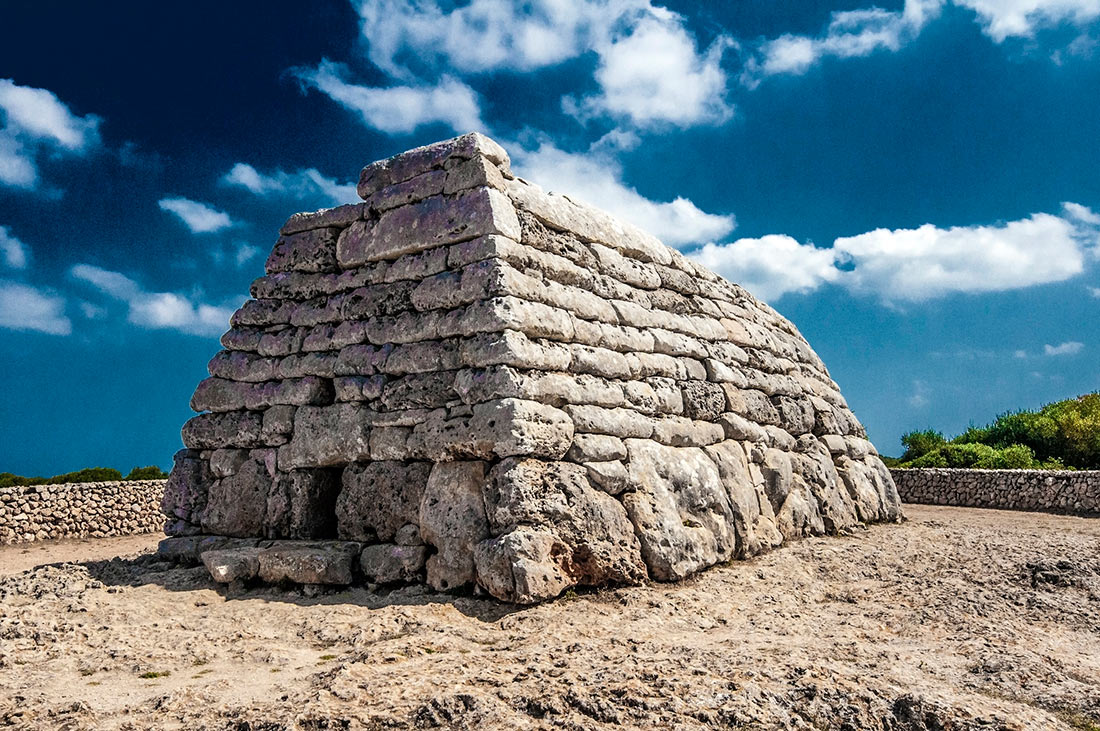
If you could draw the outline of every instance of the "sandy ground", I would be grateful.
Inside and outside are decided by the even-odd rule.
[[[228,729],[243,731],[290,729],[519,728],[672,728],[965,730],[976,729],[1100,729],[1100,520],[981,510],[908,506],[906,525],[875,527],[850,537],[810,539],[754,560],[716,568],[686,583],[580,593],[546,605],[518,609],[480,598],[439,595],[416,587],[383,593],[359,589],[313,598],[261,589],[230,600],[214,589],[203,569],[174,568],[149,556],[156,536],[0,548],[0,726],[22,729]]]

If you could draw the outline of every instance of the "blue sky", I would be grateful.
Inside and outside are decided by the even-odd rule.
[[[87,466],[169,465],[194,387],[289,214],[354,200],[353,180],[366,162],[476,128],[507,145],[519,174],[618,213],[744,285],[792,319],[823,358],[882,453],[897,454],[902,432],[931,425],[952,433],[1001,413],[1100,389],[1100,3],[1095,0],[911,0],[891,3],[774,1],[657,4],[652,0],[475,0],[458,3],[338,0],[312,3],[16,3],[5,6],[0,48],[0,471],[47,475]]]

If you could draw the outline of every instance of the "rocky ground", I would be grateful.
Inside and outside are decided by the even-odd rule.
[[[153,559],[154,536],[0,548],[0,726],[24,729],[263,729],[543,728],[950,729],[1100,729],[1100,520],[1023,513],[909,506],[905,525],[882,525],[851,536],[805,540],[750,562],[721,566],[685,583],[587,592],[521,610],[483,598],[440,595],[421,588],[372,593],[361,589],[312,598],[263,589],[229,599],[214,589],[203,568],[177,568]]]

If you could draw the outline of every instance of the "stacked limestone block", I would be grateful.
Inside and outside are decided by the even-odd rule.
[[[288,564],[341,565],[340,581],[425,581],[439,590],[478,586],[500,599],[527,603],[554,597],[569,586],[679,579],[717,563],[760,553],[799,536],[842,532],[860,524],[900,518],[895,484],[820,360],[792,324],[744,291],[631,225],[512,176],[506,151],[482,135],[470,134],[367,166],[358,185],[362,203],[290,217],[247,303],[237,312],[191,403],[200,414],[187,423],[165,498],[172,552],[201,552],[217,579],[290,579],[312,584],[318,572],[287,569]]]

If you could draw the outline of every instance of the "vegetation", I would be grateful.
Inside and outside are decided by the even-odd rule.
[[[1021,411],[1002,414],[986,427],[971,427],[955,438],[948,440],[938,431],[931,429],[909,432],[900,440],[907,451],[899,458],[890,460],[892,466],[912,468],[933,467],[965,467],[995,469],[1100,469],[1100,392],[1046,405],[1036,411]]]
[[[118,469],[100,467],[86,468],[78,471],[58,475],[51,477],[25,477],[6,472],[0,472],[0,487],[52,484],[98,482],[132,480],[166,479],[168,475],[156,465],[142,467],[134,467],[125,478]]]

